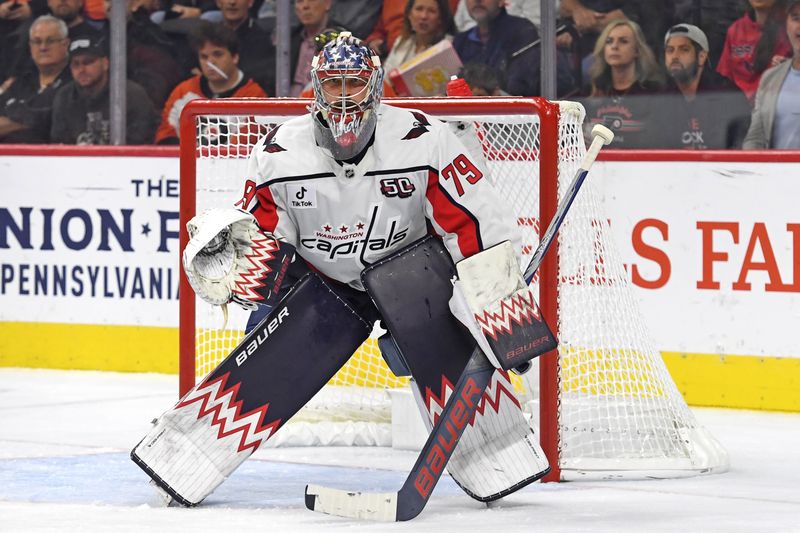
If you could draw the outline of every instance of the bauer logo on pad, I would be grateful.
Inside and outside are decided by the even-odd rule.
[[[292,209],[309,209],[317,207],[316,195],[316,191],[315,187],[307,185],[287,185],[287,198]]]

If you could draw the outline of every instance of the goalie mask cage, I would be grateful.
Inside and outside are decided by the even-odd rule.
[[[514,381],[554,469],[546,480],[675,477],[726,470],[728,461],[724,448],[694,419],[648,335],[619,255],[611,240],[609,227],[590,177],[581,190],[536,278],[542,312],[559,339],[559,349],[538,359],[538,367]],[[480,143],[491,179],[517,220],[524,246],[523,269],[538,243],[540,227],[546,228],[556,209],[560,192],[568,186],[585,152],[582,124],[584,109],[578,104],[537,98],[482,98],[385,99],[391,105],[418,109],[472,131]],[[180,250],[187,244],[186,221],[204,209],[231,205],[240,198],[249,151],[273,125],[306,112],[309,101],[294,99],[222,99],[191,101],[181,115]],[[266,445],[390,444],[390,390],[408,386],[407,380],[394,377],[383,362],[374,338],[369,338],[321,392]],[[180,392],[182,396],[229,353],[243,335],[247,314],[233,304],[225,331],[221,311],[197,300],[183,274],[180,287]]]

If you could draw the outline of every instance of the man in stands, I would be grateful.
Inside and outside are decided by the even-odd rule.
[[[217,0],[217,5],[221,11],[224,23],[236,32],[239,45],[239,67],[269,94],[275,94],[275,58],[276,54],[271,35],[258,26],[255,19],[248,14],[255,0]]]
[[[661,110],[664,114],[663,131],[667,136],[661,148],[714,149],[740,148],[749,126],[750,108],[744,95],[739,89],[715,72],[709,61],[709,45],[705,33],[696,26],[688,24],[678,24],[669,29],[664,40],[664,63],[669,75],[670,94],[663,96]]]
[[[179,144],[179,125],[180,115],[185,105],[192,100],[202,98],[259,97],[267,97],[264,89],[239,68],[239,45],[235,32],[225,25],[202,22],[190,35],[190,45],[197,55],[201,73],[179,83],[169,96],[162,112],[161,123],[156,133],[156,144]]]
[[[476,22],[477,26],[456,35],[453,41],[453,45],[463,64],[474,63],[484,63],[492,67],[500,76],[502,89],[511,95],[518,96],[535,96],[540,94],[540,56],[539,47],[524,48],[538,39],[539,35],[534,25],[527,19],[508,15],[503,5],[505,0],[465,0],[469,14]],[[563,94],[571,90],[574,82],[564,59],[559,64],[557,74],[558,93]]]
[[[47,0],[47,6],[51,15],[64,21],[68,27],[69,39],[74,40],[80,37],[96,38],[106,34],[105,21],[88,21],[83,17],[84,0]],[[8,71],[10,76],[20,76],[26,73],[35,74],[37,70],[30,53],[28,46],[28,39],[30,27],[32,20],[20,25],[16,32],[16,43],[7,51],[2,52],[10,55]]]
[[[70,43],[70,66],[73,82],[68,83],[57,92],[53,106],[51,133],[51,141],[56,143],[77,144],[110,144],[110,102],[108,49],[104,38],[81,37]],[[157,123],[157,113],[151,101],[143,88],[134,82],[127,81],[126,144],[151,144]]]
[[[302,91],[310,86],[311,80],[310,68],[312,59],[318,51],[316,47],[315,37],[327,28],[336,27],[342,27],[339,23],[331,20],[329,15],[331,8],[332,0],[296,0],[295,5],[295,13],[300,22],[298,26],[292,28],[290,40],[290,69],[291,75],[290,96],[298,96]]]
[[[61,86],[71,81],[70,71],[67,67],[69,59],[68,50],[69,46],[68,29],[63,21],[50,15],[43,15],[35,20],[29,31],[29,44],[32,57],[37,69],[36,73],[23,73],[7,88],[0,98],[0,142],[9,143],[42,143],[49,141],[52,107],[56,92]]]

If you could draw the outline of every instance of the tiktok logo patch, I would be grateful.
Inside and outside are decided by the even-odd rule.
[[[287,185],[287,195],[291,209],[309,209],[317,207],[316,196],[316,190],[314,186],[300,185],[291,185]]]

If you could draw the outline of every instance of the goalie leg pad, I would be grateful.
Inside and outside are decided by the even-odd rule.
[[[441,412],[452,390],[465,368],[476,342],[449,310],[448,301],[452,294],[451,278],[455,275],[455,267],[440,240],[428,237],[367,268],[362,274],[362,282],[375,303],[407,363],[417,388],[415,392],[423,417],[429,428]],[[451,476],[472,497],[481,501],[491,501],[504,496],[540,478],[549,471],[549,466],[536,437],[523,415],[508,374],[497,370],[479,404],[475,419],[466,429],[448,466]]]
[[[186,506],[197,505],[325,385],[370,333],[372,327],[360,317],[314,273],[303,278],[257,327],[251,331],[214,371],[180,400],[176,406],[159,417],[150,432],[131,452],[131,457],[158,485],[178,502]]]

